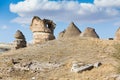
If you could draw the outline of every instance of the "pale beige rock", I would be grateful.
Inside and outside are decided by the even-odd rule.
[[[72,22],[71,22],[67,29],[61,32],[60,33],[58,38],[66,38],[79,37],[79,36],[81,33],[81,32],[77,26]]]
[[[34,32],[33,35],[34,38],[33,41],[34,44],[38,43],[42,43],[47,41],[52,40],[56,37],[53,36],[53,34],[41,32]]]
[[[80,37],[88,37],[95,38],[99,38],[99,37],[94,28],[87,27],[84,32],[83,31],[80,35]]]
[[[33,33],[33,43],[36,44],[42,43],[47,41],[55,39],[54,32],[54,31],[56,24],[51,20],[45,19],[41,20],[39,17],[35,16],[34,17],[32,20],[32,22],[30,28]]]
[[[64,31],[60,32],[58,38],[63,38],[64,34],[66,31],[65,29]]]
[[[26,47],[26,40],[23,34],[20,30],[17,30],[14,37],[17,39],[14,41],[14,48],[17,49]]]
[[[116,32],[115,34],[115,38],[113,39],[117,40],[120,40],[120,27],[119,27]]]

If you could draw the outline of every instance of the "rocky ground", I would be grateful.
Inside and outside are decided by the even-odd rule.
[[[4,43],[0,43],[0,53],[1,53],[11,50],[13,45],[9,43],[10,44]]]
[[[38,45],[29,45],[28,47],[16,50],[11,50],[0,54],[0,79],[3,80],[120,80],[120,77],[118,73],[117,72],[117,68],[119,64],[117,60],[112,55],[116,53],[116,49],[113,46],[120,43],[119,41],[109,40],[89,39],[82,38],[78,38],[78,39],[57,40],[50,41],[44,44]],[[97,62],[100,62],[101,64],[100,66],[96,67],[92,67],[91,69],[83,71],[77,72],[71,71],[73,64],[80,64],[80,66],[76,68],[89,64],[93,64]]]

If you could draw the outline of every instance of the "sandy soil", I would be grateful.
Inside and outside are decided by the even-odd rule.
[[[4,80],[4,79],[15,80],[31,80],[32,78],[36,78],[32,80],[116,80],[115,77],[111,77],[117,74],[117,69],[118,63],[116,59],[111,56],[117,51],[114,49],[114,45],[120,43],[119,41],[110,40],[106,40],[90,39],[79,38],[77,39],[58,40],[56,40],[50,41],[44,44],[35,45],[31,45],[25,48],[16,50],[12,50],[1,54],[0,57],[0,71],[2,71],[2,74],[1,72],[0,77]],[[55,68],[51,70],[42,71],[38,72],[24,71],[15,71],[8,73],[3,72],[7,69],[6,68],[13,66],[13,65],[11,62],[12,59],[21,59],[21,61],[19,62],[23,63],[31,61],[37,61],[41,63],[58,63],[63,64],[59,67]],[[97,62],[101,62],[102,64],[100,67],[92,69],[93,70],[84,71],[80,73],[77,73],[71,72],[71,69],[73,62],[80,62],[86,64],[88,64]]]

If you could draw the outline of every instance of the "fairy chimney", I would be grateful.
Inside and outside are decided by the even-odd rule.
[[[77,26],[72,22],[71,22],[67,29],[59,33],[59,37],[57,38],[69,38],[78,37],[79,36],[81,32]]]
[[[88,37],[95,38],[99,38],[99,37],[94,28],[87,27],[84,32],[83,31],[80,35],[80,37]]]
[[[56,25],[52,20],[44,19],[43,20],[38,17],[39,16],[34,16],[32,20],[32,22],[30,28],[33,33],[33,43],[36,44],[44,43],[44,42],[55,39],[54,32],[54,30]]]
[[[26,41],[25,37],[21,31],[19,30],[17,30],[14,36],[16,40],[14,42],[15,47],[14,45],[15,49],[23,48],[26,47]]]
[[[120,27],[119,27],[116,32],[115,34],[115,38],[113,39],[117,40],[120,40]]]

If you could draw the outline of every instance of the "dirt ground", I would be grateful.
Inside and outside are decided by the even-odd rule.
[[[79,38],[77,39],[58,40],[53,40],[45,43],[43,44],[35,45],[31,45],[25,48],[16,50],[13,50],[0,54],[0,72],[1,70],[0,76],[1,80],[117,80],[116,74],[117,75],[118,75],[117,70],[117,66],[119,65],[116,59],[111,56],[116,52],[114,45],[119,44],[120,42],[120,41],[108,40],[91,39]],[[56,68],[50,70],[46,69],[45,71],[32,71],[18,71],[6,72],[7,68],[14,66],[13,65],[11,62],[12,59],[21,59],[20,63],[23,63],[33,61],[37,61],[41,63],[55,63],[62,64],[62,65]],[[80,62],[86,64],[91,64],[97,62],[101,62],[102,64],[100,67],[96,68],[94,68],[91,70],[84,71],[79,73],[71,72],[71,69],[73,62]]]

